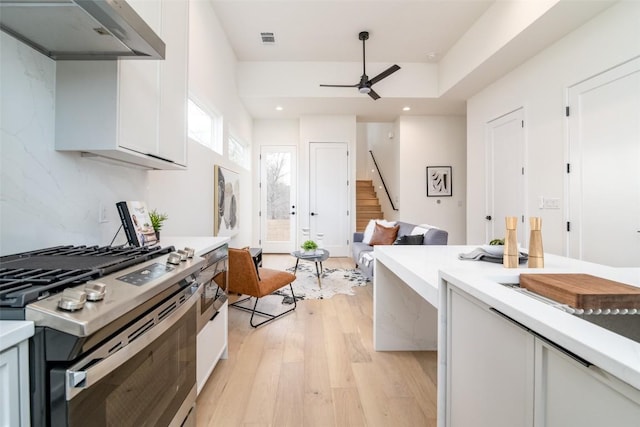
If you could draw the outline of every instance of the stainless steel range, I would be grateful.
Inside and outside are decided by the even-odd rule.
[[[196,375],[196,305],[199,298],[198,274],[205,260],[193,256],[193,250],[175,251],[173,247],[135,247],[61,246],[36,251],[0,257],[0,319],[23,319],[35,321],[36,332],[30,343],[30,368],[31,420],[33,426],[127,425],[136,426],[186,425],[195,423]]]

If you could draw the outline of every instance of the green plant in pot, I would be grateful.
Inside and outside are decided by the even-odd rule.
[[[150,210],[149,214],[152,226],[156,234],[156,238],[159,242],[160,238],[160,231],[162,227],[164,222],[168,219],[168,215],[165,213],[160,213],[155,209],[151,211]]]
[[[318,247],[317,243],[312,240],[306,240],[301,246],[304,252],[308,253],[312,252],[316,252],[315,251]]]

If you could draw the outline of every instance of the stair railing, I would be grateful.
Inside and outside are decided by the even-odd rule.
[[[385,182],[374,156],[372,150],[368,150],[371,156],[377,172],[383,185],[385,191],[390,203],[392,208],[395,211],[400,210],[396,208],[393,202]]]

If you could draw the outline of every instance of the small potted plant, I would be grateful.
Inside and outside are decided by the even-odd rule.
[[[486,252],[493,256],[503,256],[504,252],[504,245],[505,243],[504,238],[495,238],[490,241],[488,245],[483,245],[482,248]]]
[[[152,226],[155,232],[156,238],[159,242],[160,238],[160,231],[163,225],[163,222],[168,219],[168,215],[165,213],[160,213],[155,209],[151,211],[150,210],[149,214]]]
[[[301,246],[301,247],[306,254],[314,254],[318,246],[313,240],[306,240]]]

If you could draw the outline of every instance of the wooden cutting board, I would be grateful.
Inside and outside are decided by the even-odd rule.
[[[640,308],[640,288],[614,281],[586,274],[520,274],[520,286],[531,291],[574,308],[585,309],[623,309]]]

